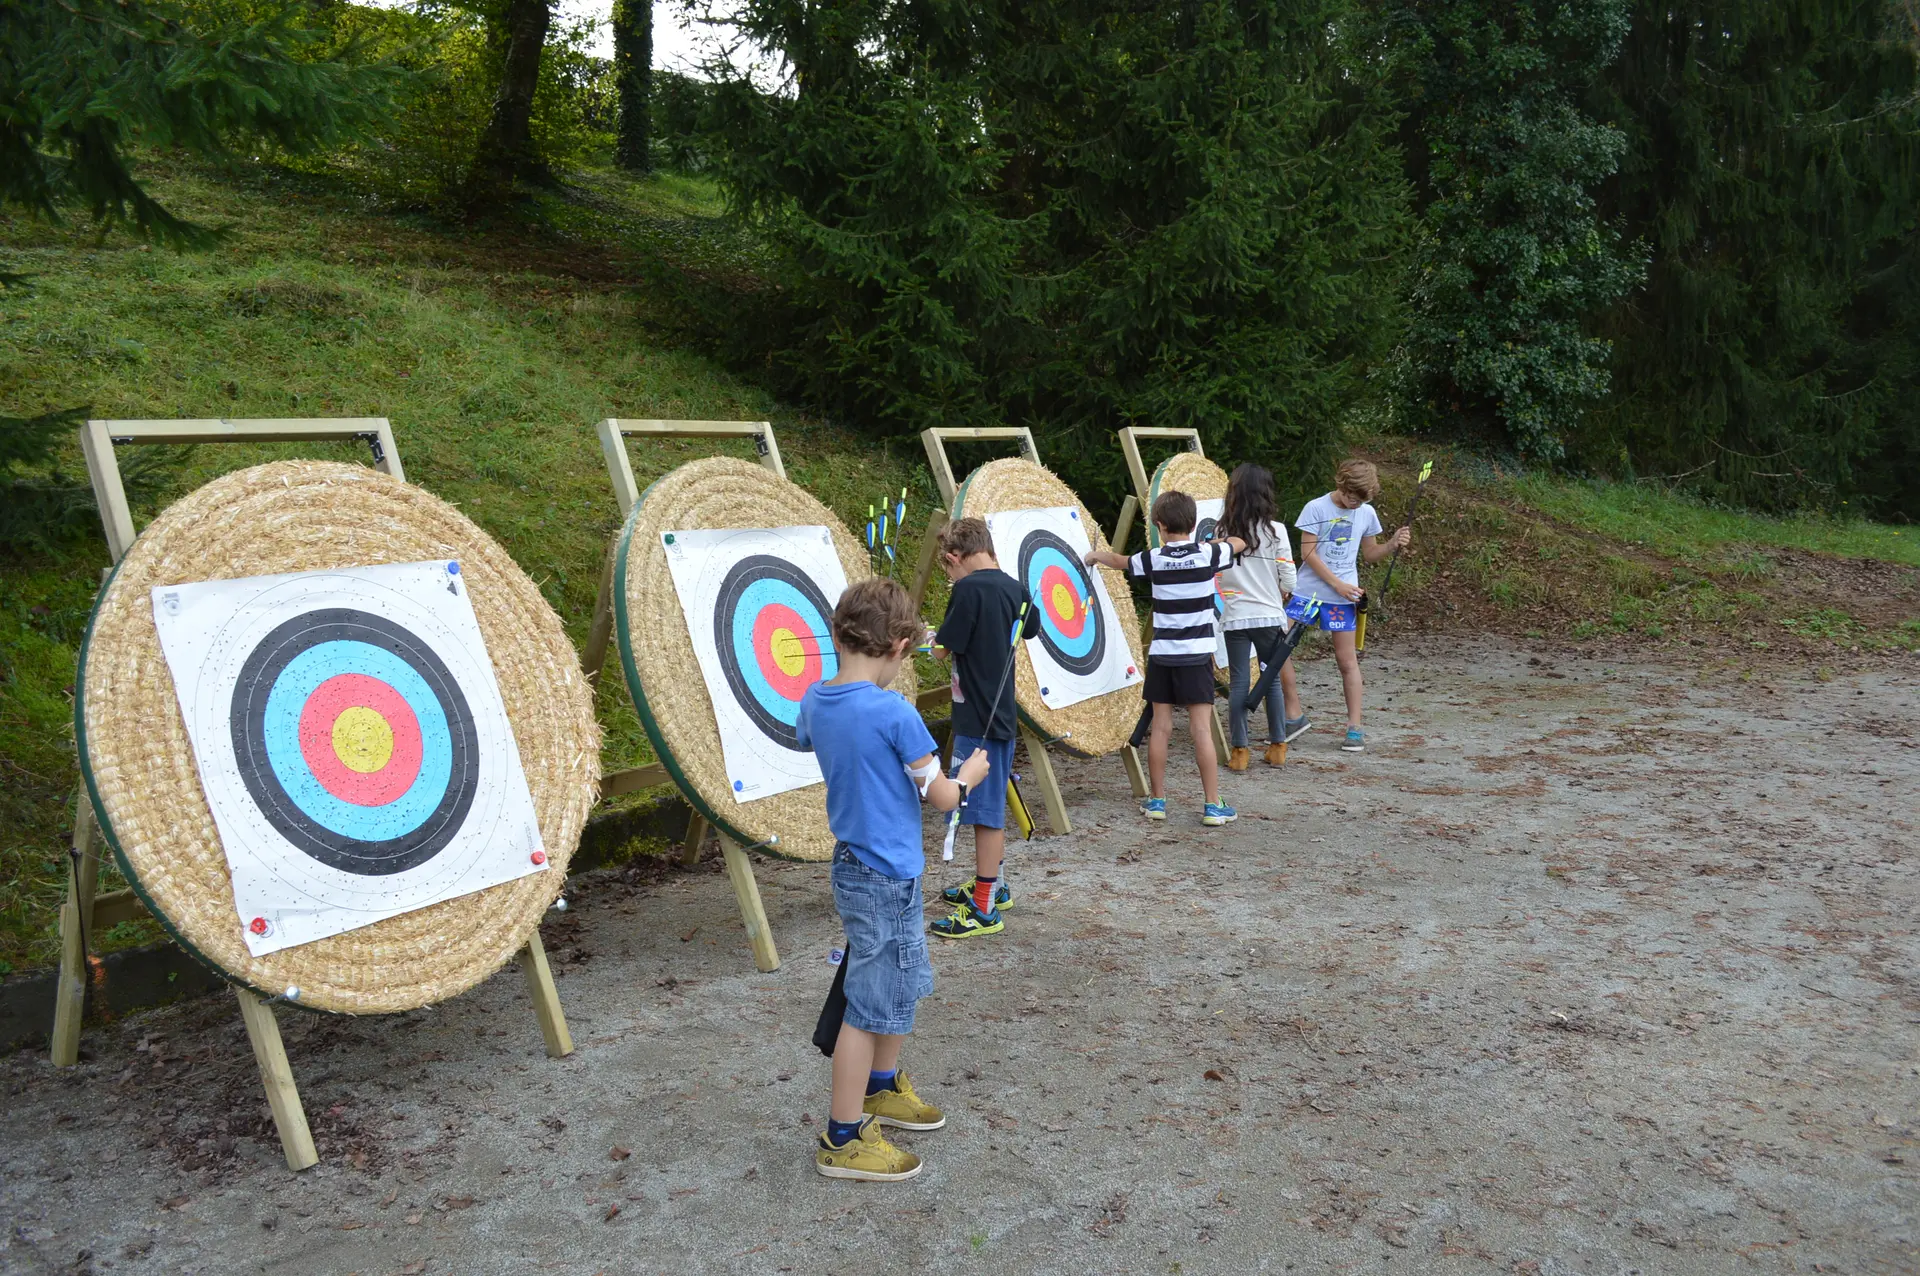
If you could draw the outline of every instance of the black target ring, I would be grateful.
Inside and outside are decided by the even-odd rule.
[[[1029,531],[1020,544],[1017,575],[1039,615],[1038,640],[1058,666],[1067,673],[1085,676],[1097,672],[1105,659],[1107,640],[1103,617],[1091,577],[1079,554],[1062,538],[1050,531]],[[1066,627],[1055,601],[1055,586],[1063,579],[1083,612],[1077,632]]]
[[[353,609],[327,608],[300,615],[279,625],[257,644],[240,667],[228,718],[240,776],[267,822],[294,847],[328,867],[358,876],[384,876],[406,871],[431,859],[459,833],[480,784],[480,754],[473,714],[450,669],[424,641],[393,620]],[[311,771],[303,774],[297,746],[287,744],[289,705],[298,710],[303,690],[318,676],[361,676],[369,672],[412,693],[411,709],[426,727],[424,747],[429,755],[417,778],[397,800],[342,814],[339,802],[326,802]]]
[[[810,683],[831,678],[838,673],[837,655],[829,632],[832,605],[814,579],[791,562],[758,553],[742,559],[729,569],[717,592],[714,607],[714,643],[730,692],[755,726],[772,741],[793,752],[809,752],[800,745],[796,727],[801,696]],[[797,667],[789,671],[780,667],[783,660]]]

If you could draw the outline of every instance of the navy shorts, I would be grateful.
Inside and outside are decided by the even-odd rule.
[[[920,880],[888,877],[860,861],[844,841],[836,844],[831,870],[833,893],[846,937],[844,994],[846,998],[845,1023],[863,1031],[882,1034],[907,1034],[913,1029],[917,1002],[933,991],[933,975],[928,951]]]
[[[1307,616],[1309,601],[1296,594],[1287,601],[1285,609],[1289,619],[1296,621],[1306,620],[1310,626],[1326,632],[1354,632],[1357,627],[1357,609],[1354,603],[1321,603],[1311,617]]]
[[[991,770],[985,780],[969,793],[959,812],[959,823],[994,829],[1004,828],[1007,788],[1011,778],[1015,747],[1015,740],[992,740],[956,734],[952,738],[949,774],[953,774],[976,748],[987,750]]]

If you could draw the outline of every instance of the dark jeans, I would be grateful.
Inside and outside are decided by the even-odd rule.
[[[1283,636],[1283,629],[1275,626],[1266,628],[1226,630],[1225,639],[1229,662],[1230,685],[1229,702],[1229,743],[1234,748],[1248,748],[1248,696],[1254,670],[1252,656],[1256,651],[1268,661]],[[1277,743],[1284,739],[1285,706],[1282,684],[1277,676],[1270,681],[1266,696],[1267,729],[1270,743]]]

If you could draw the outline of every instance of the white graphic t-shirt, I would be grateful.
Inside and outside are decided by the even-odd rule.
[[[1360,549],[1364,538],[1381,534],[1382,526],[1372,505],[1366,502],[1351,511],[1336,504],[1330,493],[1309,502],[1299,514],[1295,527],[1317,538],[1316,550],[1321,561],[1339,580],[1357,586]],[[1325,604],[1344,604],[1345,600],[1311,567],[1303,555],[1298,571],[1295,594]]]

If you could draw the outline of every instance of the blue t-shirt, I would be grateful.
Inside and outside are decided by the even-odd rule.
[[[838,684],[816,682],[804,692],[796,728],[799,744],[815,753],[825,779],[829,828],[867,866],[896,879],[917,879],[925,868],[920,797],[905,765],[934,753],[936,746],[914,706],[903,697],[867,681]]]

